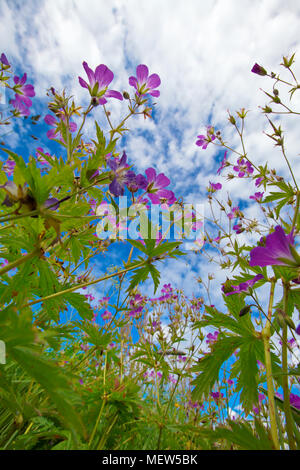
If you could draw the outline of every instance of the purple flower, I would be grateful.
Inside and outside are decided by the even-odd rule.
[[[247,292],[248,292],[250,287],[254,287],[252,286],[258,281],[264,278],[265,277],[261,274],[257,274],[256,276],[251,279],[247,281],[243,282],[236,286],[231,286],[232,289],[234,289],[230,292],[224,292],[224,287],[223,285],[222,289],[226,296],[238,293]]]
[[[134,193],[140,189],[146,189],[147,185],[147,181],[145,177],[143,175],[139,174],[140,175],[136,175],[132,176],[127,184],[127,186],[128,190],[132,193]]]
[[[218,168],[217,173],[219,176],[221,172],[226,166],[227,158],[227,151],[225,151],[224,156],[222,160],[221,164],[222,165]]]
[[[16,164],[14,160],[7,159],[5,163],[3,164],[2,169],[6,174],[8,176],[12,176]]]
[[[122,157],[119,161],[115,159],[110,159],[108,162],[109,167],[110,167],[114,174],[114,180],[109,184],[109,189],[112,194],[117,197],[124,194],[124,186],[131,183],[131,182],[135,181],[135,175],[133,171],[128,170],[129,165],[127,163],[127,156],[124,150]]]
[[[145,172],[147,177],[146,181],[147,185],[145,189],[146,189],[149,198],[153,204],[166,203],[169,205],[174,203],[176,200],[174,193],[171,191],[164,188],[170,184],[170,180],[162,173],[157,175],[155,169],[151,168],[147,168]]]
[[[296,408],[300,410],[300,396],[296,395],[292,393],[290,395],[290,404]]]
[[[216,330],[213,334],[209,333],[207,336],[207,338],[206,343],[209,344],[213,344],[217,341],[219,334],[218,330],[217,332]]]
[[[227,215],[229,219],[232,219],[238,217],[239,215],[240,210],[238,206],[235,207],[234,206],[229,214],[227,214]]]
[[[143,311],[144,306],[146,302],[146,297],[141,296],[140,294],[137,294],[130,300],[129,305],[130,309],[129,314],[128,312],[129,317],[135,317]]]
[[[11,66],[10,65],[5,54],[3,52],[0,57],[0,61],[3,65],[7,66]]]
[[[176,384],[177,382],[176,378],[170,374],[169,373],[168,379],[171,383]]]
[[[264,192],[256,192],[255,194],[250,196],[249,199],[252,199],[258,202],[261,202],[262,198],[263,198]]]
[[[112,71],[108,67],[103,64],[96,67],[95,72],[89,68],[88,64],[84,60],[83,65],[89,81],[89,84],[79,76],[79,82],[81,86],[88,89],[92,97],[96,97],[98,99],[98,103],[102,105],[108,102],[106,98],[116,98],[123,101],[123,97],[121,93],[117,91],[108,89],[109,84],[113,81],[114,75]]]
[[[161,93],[157,90],[155,90],[161,83],[160,77],[156,74],[149,75],[149,71],[147,65],[139,64],[136,69],[136,77],[133,76],[129,77],[129,82],[130,86],[132,86],[136,89],[139,96],[142,95],[149,94],[154,97],[159,97]]]
[[[233,226],[233,230],[237,232],[235,233],[238,234],[242,233],[245,229],[243,228],[241,223],[240,223],[238,224],[237,224]]]
[[[21,95],[15,95],[15,99],[11,99],[10,102],[15,109],[15,112],[20,116],[29,116],[30,114],[30,112],[28,108],[24,103],[20,96]]]
[[[110,299],[110,297],[103,297],[103,298],[99,300],[99,308],[106,307],[108,306],[108,303]]]
[[[261,66],[259,64],[255,63],[251,70],[251,72],[253,72],[254,73],[262,76],[267,75],[267,71]]]
[[[104,320],[110,319],[112,316],[111,312],[107,310],[106,310],[101,314],[101,318]]]
[[[198,140],[196,141],[196,145],[200,147],[204,150],[207,148],[208,144],[214,140],[215,140],[214,129],[212,126],[207,126],[207,135],[199,135],[197,136]]]
[[[264,179],[263,177],[259,177],[261,178],[257,178],[255,182],[255,186],[258,187],[259,187],[261,183]]]
[[[60,131],[60,121],[57,121],[54,117],[54,116],[47,114],[44,119],[44,122],[49,125],[53,127],[55,127],[55,129],[50,129],[46,134],[49,139],[55,139],[57,136],[62,141],[64,140]],[[69,131],[74,133],[77,129],[77,125],[75,122],[71,121],[69,123]],[[61,116],[62,121],[66,124],[66,118],[62,113]]]
[[[211,392],[210,395],[214,400],[217,403],[219,403],[217,402],[225,396],[221,393],[219,392]]]
[[[33,85],[29,84],[25,85],[27,79],[27,75],[25,72],[22,78],[15,76],[14,77],[14,81],[16,86],[14,88],[16,92],[15,97],[19,96],[26,106],[29,107],[32,105],[32,100],[31,102],[30,97],[34,97],[35,93]]]
[[[299,324],[296,329],[297,330],[295,330],[298,335],[300,335],[300,322]]]
[[[249,266],[256,266],[281,265],[284,266],[299,266],[299,261],[295,257],[291,250],[294,250],[294,242],[293,231],[287,236],[281,226],[276,226],[275,231],[268,235],[265,240],[262,237],[260,243],[264,243],[264,246],[255,247],[250,253],[250,259]]]
[[[242,158],[239,158],[237,161],[237,165],[235,166],[233,166],[233,170],[237,172],[238,172],[238,177],[243,177],[246,173],[248,176],[253,173],[254,170],[250,162],[249,161]]]
[[[287,345],[292,349],[295,347],[297,347],[297,343],[295,339],[293,338],[291,338],[291,339],[287,341]],[[282,341],[280,340],[279,339],[279,344],[282,345]]]
[[[209,182],[210,186],[208,189],[208,191],[212,192],[222,189],[222,184],[220,183],[215,183]]]

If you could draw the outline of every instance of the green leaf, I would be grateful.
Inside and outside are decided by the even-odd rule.
[[[93,312],[91,307],[88,303],[86,298],[82,294],[73,292],[74,293],[71,293],[65,294],[64,299],[75,309],[82,318],[86,319],[91,320],[93,316]]]
[[[193,367],[192,372],[201,372],[192,383],[195,387],[192,392],[192,396],[193,400],[201,400],[203,395],[207,397],[213,387],[213,386],[218,379],[220,370],[223,364],[234,352],[242,343],[242,338],[238,336],[233,336],[231,337],[225,337],[219,340],[213,345],[213,349],[211,353],[206,355]]]
[[[273,450],[272,442],[268,432],[263,427],[256,419],[255,422],[255,432],[251,427],[250,423],[242,422],[237,422],[228,420],[226,427],[220,426],[214,430],[214,436],[219,439],[226,439],[228,442],[236,444],[240,449],[245,450]]]
[[[61,373],[57,366],[34,351],[30,348],[23,346],[16,346],[10,350],[9,353],[18,364],[32,377],[41,385],[57,407],[64,423],[69,428],[74,428],[81,436],[84,432],[84,429],[82,421],[76,411],[76,405],[78,406],[80,402],[79,398],[71,388],[67,377]]]

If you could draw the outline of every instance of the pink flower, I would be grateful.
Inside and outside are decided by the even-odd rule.
[[[147,65],[139,64],[136,69],[136,77],[132,76],[129,78],[129,82],[130,86],[133,86],[136,90],[138,95],[142,95],[149,94],[154,97],[160,97],[160,92],[156,89],[161,83],[160,78],[157,74],[153,74],[149,76],[149,71]]]
[[[255,186],[258,187],[259,187],[261,183],[264,179],[263,177],[259,177],[261,178],[257,178],[255,182]]]
[[[222,189],[222,184],[220,183],[214,183],[210,182],[210,187],[208,189],[209,192],[214,192],[218,190]]]
[[[264,192],[256,192],[255,194],[250,196],[249,198],[254,200],[258,202],[261,202],[262,198],[263,198]]]
[[[218,330],[217,332],[216,330],[212,335],[210,332],[207,336],[207,338],[206,343],[212,345],[210,344],[214,344],[217,341],[219,334]]]
[[[27,75],[25,72],[21,79],[20,77],[15,76],[14,78],[15,86],[14,88],[16,92],[15,97],[16,99],[18,95],[20,99],[24,102],[25,106],[29,107],[32,106],[32,102],[29,97],[34,97],[35,93],[33,85],[29,84],[25,85],[25,83],[27,79]]]
[[[222,165],[218,168],[217,173],[219,176],[221,172],[226,166],[227,158],[227,151],[225,151],[224,156],[222,160],[221,164]]]
[[[101,314],[101,318],[104,320],[107,320],[111,318],[112,316],[111,312],[107,310],[106,310]]]
[[[108,67],[103,64],[96,67],[95,72],[89,68],[88,64],[84,60],[83,65],[89,81],[89,84],[79,76],[79,82],[81,86],[88,89],[90,93],[91,97],[95,97],[100,105],[107,103],[107,98],[116,98],[123,101],[123,97],[121,93],[117,91],[108,89],[109,84],[113,81],[114,75],[112,71]]]
[[[12,176],[14,171],[14,169],[16,164],[14,160],[7,159],[5,163],[3,164],[2,169],[5,172],[7,176]]]
[[[244,177],[246,173],[249,177],[253,172],[254,170],[250,162],[249,161],[242,158],[239,158],[237,161],[237,165],[235,166],[233,166],[233,170],[237,172],[238,172],[238,177]]]
[[[234,206],[229,214],[227,214],[227,215],[229,219],[232,219],[238,217],[239,215],[240,210],[238,206],[235,207]]]
[[[219,400],[220,400],[225,396],[220,392],[211,392],[210,395],[214,400],[218,405]]]
[[[212,126],[207,126],[207,135],[199,135],[197,136],[198,140],[196,141],[196,145],[200,147],[204,150],[207,148],[208,144],[214,140],[215,140],[214,129]]]
[[[47,114],[45,118],[44,117],[44,122],[50,126],[55,127],[55,129],[51,129],[47,132],[47,136],[49,139],[53,139],[58,138],[63,142],[63,138],[61,132],[60,133],[61,129],[60,121],[58,121],[51,115]],[[69,123],[69,131],[74,133],[77,129],[77,125],[75,122],[71,121]],[[66,117],[62,114],[61,113],[61,118],[64,123],[66,124]]]

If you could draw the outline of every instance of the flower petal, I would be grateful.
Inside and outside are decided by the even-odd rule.
[[[136,69],[137,79],[140,85],[144,83],[146,83],[149,73],[147,65],[141,64],[139,65],[138,65]]]
[[[160,77],[156,74],[153,74],[149,76],[147,80],[147,87],[151,89],[157,88],[161,83]]]

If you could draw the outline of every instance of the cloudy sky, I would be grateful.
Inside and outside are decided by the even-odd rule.
[[[247,201],[256,187],[241,179],[228,183],[224,177],[216,178],[216,171],[223,154],[211,145],[205,152],[195,145],[197,135],[204,132],[207,124],[216,126],[228,142],[239,144],[227,120],[227,110],[234,112],[242,107],[250,110],[246,126],[246,144],[249,155],[258,165],[268,160],[282,174],[287,174],[282,156],[263,133],[268,127],[258,108],[267,102],[260,88],[271,89],[272,84],[269,80],[251,73],[252,66],[256,61],[270,71],[280,71],[281,56],[300,51],[300,34],[299,30],[300,4],[297,0],[204,0],[47,0],[0,0],[1,27],[0,32],[1,49],[20,71],[26,71],[35,87],[38,98],[45,99],[46,89],[53,85],[56,89],[65,88],[74,95],[79,105],[88,105],[87,91],[78,84],[78,75],[86,77],[81,65],[85,59],[92,69],[103,62],[116,74],[111,88],[122,91],[129,89],[128,77],[135,74],[135,68],[139,63],[147,64],[151,73],[158,73],[161,79],[160,93],[153,120],[145,120],[140,116],[129,122],[132,132],[126,142],[126,151],[130,161],[140,172],[151,166],[166,173],[172,181],[172,188],[177,196],[193,202],[203,202],[208,181],[222,181],[224,196],[229,191],[236,206],[242,197]],[[164,280],[186,288],[188,294],[199,294],[195,276],[207,272],[207,264],[194,257],[186,265],[185,261],[164,263]],[[288,151],[295,173],[300,171],[297,127],[293,122],[286,121]],[[111,100],[108,107],[116,123],[126,112],[126,102]],[[224,273],[216,272],[218,281],[224,280]],[[102,119],[101,110],[97,108],[95,118]],[[251,206],[248,214],[256,215],[256,210]],[[300,72],[300,58],[294,68]],[[35,143],[25,143],[31,150]],[[92,118],[87,128],[92,130]],[[11,139],[17,139],[17,135],[12,134]]]

